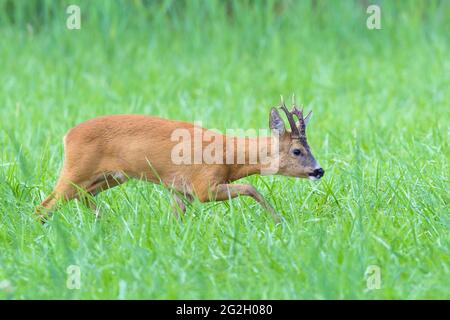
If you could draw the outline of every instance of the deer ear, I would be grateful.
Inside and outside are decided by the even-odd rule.
[[[284,134],[286,130],[285,127],[284,122],[280,115],[275,107],[271,109],[270,114],[269,125],[270,129],[275,131],[280,135]]]

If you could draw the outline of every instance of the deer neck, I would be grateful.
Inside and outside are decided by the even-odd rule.
[[[231,137],[234,143],[230,143],[230,139],[227,140],[226,149],[227,164],[230,166],[230,175],[229,180],[232,181],[256,174],[265,174],[268,160],[274,158],[275,152],[273,139],[270,137]],[[233,161],[229,162],[231,158]],[[229,152],[233,149],[232,153]]]

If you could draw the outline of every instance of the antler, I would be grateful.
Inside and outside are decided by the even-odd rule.
[[[292,110],[290,113],[287,108],[284,101],[283,96],[281,96],[281,108],[285,113],[288,119],[291,129],[291,137],[294,138],[306,139],[305,128],[306,130],[306,121],[310,117],[311,113],[310,111],[307,116],[303,118],[303,106],[300,111],[296,105],[295,95],[293,93],[292,98]],[[296,125],[293,115],[297,116],[299,122],[299,126]]]
[[[305,127],[306,127],[303,115],[303,106],[300,111],[297,107],[295,101],[295,95],[293,94],[292,98],[292,102],[293,108],[291,112],[291,113],[296,115],[299,121],[299,132],[300,136],[305,137],[306,137],[305,131]]]
[[[293,113],[289,112],[289,111],[286,106],[284,101],[283,96],[279,96],[281,97],[281,104],[280,108],[283,110],[286,115],[290,125],[291,129],[291,137],[294,138],[300,138],[300,133],[295,123],[295,121],[293,117]]]
[[[306,130],[306,124],[310,117],[312,113],[312,111],[310,111],[306,117],[303,117],[303,105],[301,109],[302,110],[297,109],[295,101],[295,95],[293,95],[292,98],[292,102],[293,106],[292,113],[296,115],[299,121],[299,131],[300,137],[306,139],[305,128]]]

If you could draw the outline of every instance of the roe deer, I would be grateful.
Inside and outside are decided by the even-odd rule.
[[[130,178],[136,178],[156,183],[161,183],[172,191],[174,202],[174,213],[178,218],[178,210],[185,212],[186,208],[183,199],[189,203],[196,197],[202,202],[227,200],[241,195],[252,197],[271,213],[276,222],[280,222],[280,218],[273,208],[251,184],[230,184],[236,180],[254,174],[271,174],[307,178],[314,180],[319,179],[324,175],[324,171],[318,164],[312,154],[306,139],[305,129],[310,118],[311,112],[303,118],[303,110],[297,109],[293,95],[293,110],[289,112],[283,100],[280,107],[287,116],[291,131],[287,131],[283,121],[276,107],[271,108],[269,119],[270,135],[259,139],[244,137],[231,137],[185,122],[163,119],[158,117],[142,115],[118,115],[102,116],[80,123],[69,131],[64,138],[65,159],[61,173],[53,192],[38,206],[36,211],[41,221],[45,221],[46,215],[60,199],[70,200],[76,198],[86,200],[88,205],[95,207],[89,197],[82,197],[87,194],[94,196],[100,192],[123,183]],[[174,163],[174,149],[178,146],[172,135],[179,129],[193,136],[198,129],[201,135],[214,136],[216,159],[223,160],[212,163],[186,161],[181,163]],[[186,157],[207,145],[203,138],[199,144],[188,144],[188,149],[183,151]],[[267,155],[264,159],[260,157],[252,163],[250,159],[253,152]],[[239,150],[238,145],[244,146],[243,150]],[[235,161],[239,157],[245,161]],[[257,150],[251,150],[252,144]],[[294,116],[299,119],[296,123]]]

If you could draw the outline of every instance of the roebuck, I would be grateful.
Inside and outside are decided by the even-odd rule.
[[[46,215],[60,199],[70,200],[76,198],[85,200],[89,206],[96,208],[88,195],[96,196],[100,192],[123,183],[132,177],[155,183],[161,183],[173,191],[175,215],[186,210],[185,201],[190,202],[196,197],[202,202],[227,200],[242,195],[252,197],[271,213],[276,222],[280,221],[280,217],[259,192],[251,184],[231,184],[231,182],[253,174],[275,174],[314,179],[320,179],[325,172],[318,164],[312,154],[306,138],[305,130],[311,114],[303,118],[303,110],[297,109],[293,96],[293,110],[289,112],[282,98],[281,107],[287,117],[291,131],[287,131],[283,120],[275,107],[271,109],[269,119],[271,135],[258,138],[226,136],[190,123],[164,119],[158,117],[141,115],[114,115],[98,117],[81,123],[70,130],[64,138],[65,159],[61,173],[53,192],[36,208],[40,220],[45,221]],[[215,161],[191,161],[192,155],[197,155],[200,149],[211,150],[211,143]],[[173,160],[181,146],[178,138],[174,140],[174,132],[183,132],[179,136],[188,139],[194,137],[194,143],[184,141],[181,147],[184,161]],[[200,131],[200,143],[196,143],[195,139]]]

